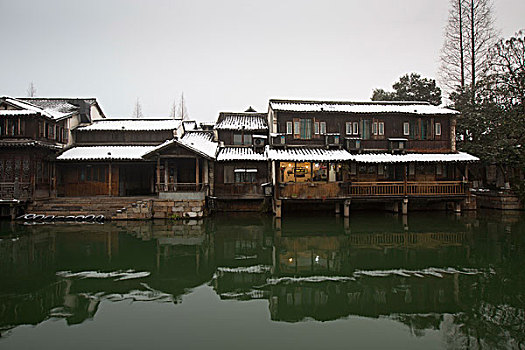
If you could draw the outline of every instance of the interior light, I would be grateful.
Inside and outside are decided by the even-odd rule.
[[[293,258],[291,257],[288,259],[289,263],[292,263],[293,262]]]
[[[318,263],[320,259],[321,258],[317,255],[315,258],[315,262]]]

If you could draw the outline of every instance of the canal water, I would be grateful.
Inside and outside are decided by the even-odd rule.
[[[132,348],[229,349],[331,349],[364,348],[432,349],[451,348],[525,348],[525,219],[522,213],[487,212],[457,214],[442,213],[410,213],[408,217],[382,213],[354,212],[349,220],[337,217],[287,217],[280,219],[257,215],[218,215],[205,220],[181,222],[158,221],[142,222],[115,222],[100,224],[31,224],[0,222],[0,349],[128,349]]]

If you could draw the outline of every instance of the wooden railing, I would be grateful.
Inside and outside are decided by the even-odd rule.
[[[467,190],[467,184],[460,181],[440,181],[438,182],[407,182],[406,184],[403,182],[358,182],[352,183],[349,187],[349,196],[354,197],[383,196],[445,196],[465,195]]]
[[[379,197],[426,196],[461,196],[466,195],[468,188],[468,184],[460,181],[419,182],[399,182],[354,182],[350,183],[340,182],[316,183],[286,183],[278,185],[277,194],[277,198],[298,199],[325,199],[348,198]]]
[[[167,183],[160,183],[156,185],[157,192],[199,192],[205,190],[208,186],[205,184],[189,183],[174,183],[171,182]]]
[[[6,200],[7,199],[13,199],[26,200],[32,198],[32,187],[31,183],[27,182],[0,182],[0,199]]]

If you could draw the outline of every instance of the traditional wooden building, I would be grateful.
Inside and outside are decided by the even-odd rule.
[[[71,130],[82,123],[88,123],[105,118],[104,114],[95,99],[49,98],[22,98],[0,97],[0,201],[24,201],[55,196],[56,186],[56,171],[54,164],[56,154],[73,143]]]
[[[270,144],[267,148],[267,155],[272,164],[272,180],[274,187],[274,208],[276,215],[280,216],[283,203],[293,206],[299,203],[333,201],[337,211],[344,203],[344,215],[348,216],[351,201],[361,202],[377,201],[387,203],[395,211],[401,202],[403,212],[408,211],[408,199],[442,200],[454,202],[458,211],[460,203],[468,197],[468,163],[479,159],[468,154],[455,151],[455,127],[457,111],[420,102],[343,102],[288,100],[270,100],[268,119],[270,130]]]
[[[99,195],[122,196],[151,195],[156,193],[155,172],[155,161],[142,156],[167,140],[171,139],[180,131],[182,124],[180,120],[170,119],[105,119],[86,125],[77,127],[73,132],[75,143],[74,147],[69,148],[57,157],[58,181],[58,196],[92,196]]]
[[[269,185],[269,177],[267,157],[264,151],[268,141],[267,113],[257,113],[252,109],[242,113],[220,113],[215,128],[220,146],[217,154],[215,168],[215,186],[213,194],[217,210],[261,210],[264,203]]]

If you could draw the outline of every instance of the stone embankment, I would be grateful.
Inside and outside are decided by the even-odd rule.
[[[199,219],[205,216],[206,211],[204,199],[173,199],[157,198],[135,197],[77,197],[75,198],[56,198],[36,201],[27,208],[26,213],[45,215],[65,216],[72,215],[104,215],[106,219],[119,220],[146,220],[155,218],[170,219]]]

